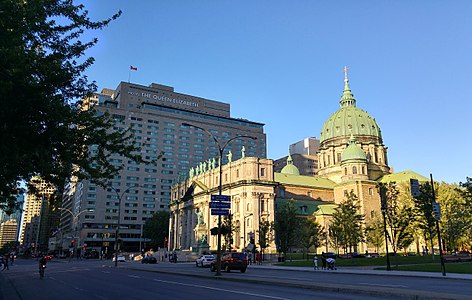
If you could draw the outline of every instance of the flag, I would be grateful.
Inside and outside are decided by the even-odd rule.
[[[134,67],[130,65],[130,70],[138,71],[137,70],[139,69],[136,67]]]

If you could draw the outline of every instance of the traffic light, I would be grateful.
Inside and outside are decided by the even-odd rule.
[[[71,242],[70,247],[73,248],[74,246],[74,239],[72,239]]]

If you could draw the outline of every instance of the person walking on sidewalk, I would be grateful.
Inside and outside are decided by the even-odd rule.
[[[313,261],[314,265],[314,270],[318,270],[318,259],[317,255],[314,255]]]
[[[6,269],[9,270],[9,255],[7,254],[6,253],[3,257],[4,266],[2,270],[2,271]]]

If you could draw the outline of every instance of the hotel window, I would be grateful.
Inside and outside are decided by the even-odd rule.
[[[166,125],[164,126],[175,127],[175,124],[173,123],[168,122],[164,123]]]
[[[355,166],[353,166],[353,174],[357,174],[357,167]]]
[[[260,171],[260,176],[265,176],[265,168],[261,168]]]
[[[236,172],[236,177],[239,178],[239,169],[237,169]]]
[[[167,132],[175,132],[175,129],[167,128],[165,128],[164,131]]]

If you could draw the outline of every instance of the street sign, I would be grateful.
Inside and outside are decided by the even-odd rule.
[[[412,197],[416,197],[420,196],[419,183],[417,179],[410,178],[410,189]]]
[[[212,209],[224,208],[227,209],[231,208],[231,203],[229,202],[224,202],[214,201],[209,203],[209,207]]]
[[[211,201],[229,202],[231,201],[231,196],[227,195],[211,195]]]
[[[211,215],[217,215],[228,216],[230,211],[227,209],[211,209]]]
[[[433,202],[433,214],[435,218],[435,220],[439,221],[441,217],[440,204],[436,202]]]

